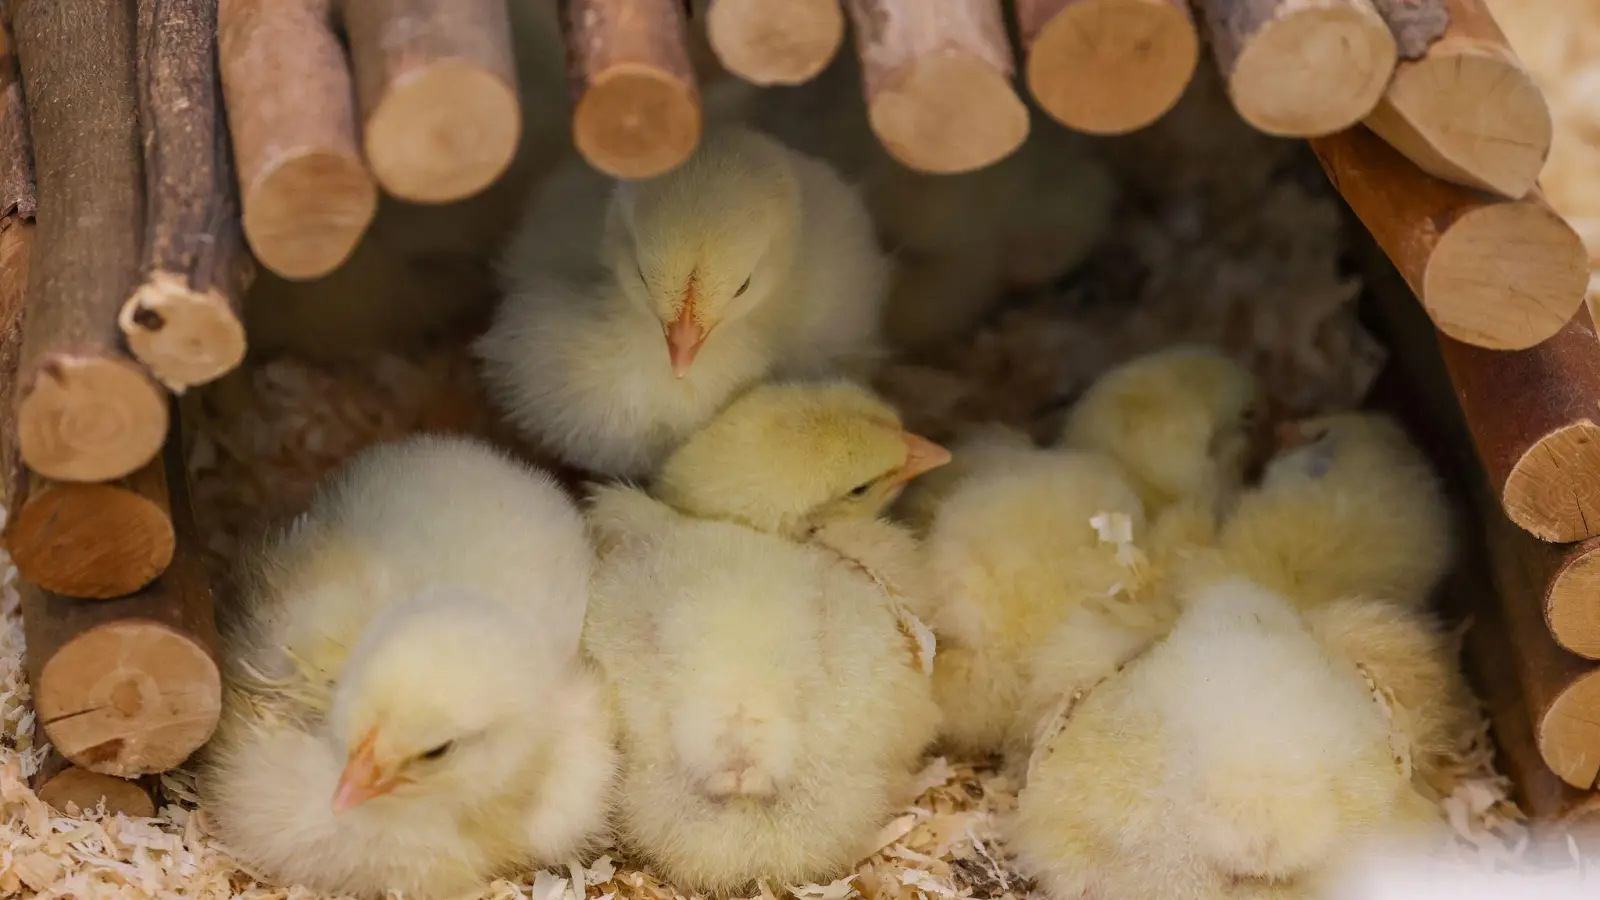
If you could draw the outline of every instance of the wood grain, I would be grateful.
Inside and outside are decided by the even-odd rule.
[[[348,257],[376,214],[378,191],[362,160],[350,74],[330,17],[329,0],[220,0],[218,12],[220,73],[237,168],[244,234],[259,263],[286,278],[309,279],[329,273]]]
[[[1375,107],[1394,69],[1398,57],[1394,38],[1370,0],[1198,0],[1216,60],[1235,108],[1245,120],[1267,134],[1291,137],[1312,137],[1334,133],[1359,121]]]
[[[1029,132],[1028,110],[1013,88],[1015,68],[998,0],[947,0],[936,5],[919,0],[846,0],[860,57],[871,127],[893,157],[908,167],[936,174],[952,174],[980,169],[1009,155],[1023,143]]]
[[[133,50],[134,28],[131,4],[30,2],[16,8],[12,25],[24,84],[37,179],[39,222],[29,277],[17,401],[18,437],[22,458],[35,472],[62,481],[96,481],[126,476],[158,454],[167,428],[166,394],[122,348],[117,317],[137,278],[144,213]]]
[[[726,70],[756,85],[797,85],[815,77],[834,59],[844,38],[844,16],[839,0],[712,0],[706,14],[706,28],[709,45]]]
[[[1530,348],[1560,331],[1580,307],[1588,287],[1588,255],[1579,237],[1536,191],[1521,200],[1508,200],[1430,177],[1366,128],[1358,127],[1310,142],[1330,180],[1402,274],[1440,331],[1457,340],[1500,351]]]
[[[1199,33],[1186,0],[1016,0],[1016,15],[1026,61],[1025,72],[1029,88],[1040,107],[1063,125],[1092,134],[1119,134],[1137,130],[1157,120],[1176,104],[1192,78],[1199,58]]]
[[[1541,89],[1506,40],[1482,0],[1426,0],[1447,16],[1448,26],[1438,38],[1428,43],[1421,58],[1400,63],[1382,99],[1364,123],[1424,170],[1439,178],[1516,199],[1531,191],[1550,151],[1553,134],[1552,116]]]

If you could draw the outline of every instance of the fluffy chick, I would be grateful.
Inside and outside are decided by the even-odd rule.
[[[271,540],[245,567],[240,594],[225,610],[222,630],[229,687],[222,721],[207,754],[201,785],[206,807],[222,839],[246,860],[282,882],[367,897],[398,891],[426,900],[479,889],[498,873],[528,863],[563,859],[604,825],[616,758],[598,683],[576,659],[592,561],[580,514],[549,478],[471,440],[418,438],[365,451],[320,489],[307,513]]]
[[[1283,428],[1284,450],[1267,465],[1260,488],[1244,495],[1220,540],[1227,565],[1308,608],[1347,596],[1377,597],[1415,607],[1423,605],[1449,565],[1453,545],[1449,512],[1439,481],[1425,458],[1391,417],[1368,413],[1343,413],[1291,423]]]
[[[890,498],[891,486],[931,464],[885,407],[856,387],[828,385],[761,387],[732,406],[667,460],[657,487],[667,504],[627,486],[600,490],[590,520],[608,548],[596,573],[584,644],[604,675],[621,723],[623,755],[620,831],[624,840],[682,888],[721,894],[741,890],[758,877],[786,884],[832,878],[848,867],[905,796],[923,750],[936,733],[938,712],[914,634],[906,634],[903,591],[915,581],[915,551],[910,536],[872,517]]]
[[[654,179],[628,182],[604,178],[573,158],[536,196],[502,263],[506,296],[490,328],[477,344],[487,382],[518,427],[571,464],[609,475],[641,477],[741,389],[767,376],[808,376],[837,371],[866,376],[879,353],[876,333],[888,266],[874,239],[870,219],[858,195],[829,166],[752,130],[732,126],[709,129],[695,154],[682,166]]]
[[[1298,881],[1316,878],[1338,853],[1379,832],[1408,829],[1416,798],[1395,752],[1390,722],[1355,666],[1329,651],[1286,598],[1243,579],[1227,579],[1186,590],[1183,614],[1167,637],[1077,700],[1036,750],[1010,837],[1022,867],[1056,898],[1157,896],[1183,900],[1232,896],[1236,885],[1289,889]]]
[[[1002,434],[990,437],[986,464],[974,465],[937,506],[925,549],[930,579],[937,587],[933,626],[942,644],[934,679],[950,743],[967,752],[1021,751],[1030,743],[1033,725],[1058,699],[1164,631],[1176,613],[1166,594],[1151,589],[1174,556],[1211,537],[1212,508],[1238,488],[1248,461],[1247,439],[1259,406],[1259,387],[1250,372],[1212,350],[1182,347],[1135,359],[1101,376],[1071,413],[1064,449],[1029,449]]]

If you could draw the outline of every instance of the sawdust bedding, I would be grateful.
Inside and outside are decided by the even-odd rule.
[[[1047,434],[1073,396],[1099,371],[1136,353],[1184,338],[1222,343],[1262,372],[1285,410],[1304,412],[1355,405],[1377,374],[1383,352],[1354,318],[1359,281],[1339,270],[1344,241],[1338,206],[1290,145],[1207,121],[1207,97],[1187,102],[1154,130],[1122,141],[1112,154],[1134,190],[1104,249],[1063,284],[1002,308],[972,339],[922,359],[896,361],[880,382],[919,430],[946,435],[968,423],[994,418]],[[486,433],[495,427],[459,345],[407,358],[389,356],[360,364],[320,365],[284,358],[253,367],[186,403],[195,501],[213,570],[221,574],[243,540],[300,509],[320,476],[366,444],[420,430]],[[230,898],[320,900],[311,890],[274,886],[237,863],[209,833],[189,777],[181,770],[162,777],[163,803],[156,818],[131,819],[90,810],[50,811],[27,786],[45,750],[29,707],[13,567],[4,561],[0,607],[0,896],[99,898]],[[848,877],[828,885],[761,885],[760,899],[841,900],[858,895],[869,900],[1023,900],[1032,886],[1011,869],[997,834],[1018,788],[990,763],[931,756],[922,775],[920,796],[883,829],[875,852]],[[1473,748],[1438,798],[1441,816],[1453,826],[1453,856],[1490,866],[1523,866],[1530,835],[1493,766],[1486,722],[1463,742]],[[613,852],[496,882],[483,895],[496,900],[665,900],[682,895]],[[1205,137],[1181,144],[1188,158],[1174,159],[1174,132]]]

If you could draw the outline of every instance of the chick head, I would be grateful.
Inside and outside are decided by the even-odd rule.
[[[608,210],[606,261],[627,296],[660,320],[671,366],[675,377],[685,378],[702,346],[719,326],[748,315],[783,286],[793,266],[801,219],[800,187],[784,146],[750,129],[728,126],[709,131],[692,157],[676,169],[652,179],[617,184]]]
[[[381,616],[357,643],[336,687],[330,720],[344,767],[331,802],[340,814],[371,803],[428,803],[458,809],[492,801],[500,787],[541,752],[541,690],[554,673],[547,654],[537,653],[529,629],[488,603],[450,589],[434,588],[401,603]]]
[[[829,521],[877,516],[911,480],[950,461],[950,451],[906,430],[894,409],[867,390],[847,381],[759,386],[735,401],[666,460],[652,488],[657,498],[689,515],[737,521],[763,531],[798,537],[808,535]]]
[[[1211,347],[1180,345],[1133,359],[1104,373],[1087,391],[1070,413],[1061,442],[1064,447],[1104,452],[1120,462],[1152,513],[1177,501],[1192,500],[1221,504],[1237,493],[1266,438],[1266,398],[1261,384],[1249,370]]]
[[[1260,487],[1244,496],[1222,536],[1225,550],[1282,579],[1276,586],[1309,601],[1361,596],[1420,603],[1448,567],[1452,541],[1449,510],[1444,493],[1425,456],[1391,417],[1373,413],[1341,413],[1289,423],[1279,428],[1280,452],[1267,463]]]

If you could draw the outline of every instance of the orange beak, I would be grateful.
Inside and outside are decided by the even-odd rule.
[[[907,446],[907,457],[905,463],[892,477],[891,484],[902,485],[919,476],[950,462],[952,458],[951,452],[946,448],[918,435],[907,432],[901,435]]]
[[[666,326],[665,333],[673,375],[679,379],[685,377],[693,363],[708,333],[694,319],[695,305],[694,287],[692,280],[686,290],[685,301],[677,319]]]
[[[1279,453],[1289,451],[1308,443],[1310,437],[1298,421],[1285,421],[1276,426],[1273,432],[1273,442]]]
[[[374,747],[376,735],[375,730],[368,733],[351,753],[339,780],[332,802],[333,812],[338,816],[376,797],[389,793],[399,785],[400,779],[384,774],[374,760]]]

